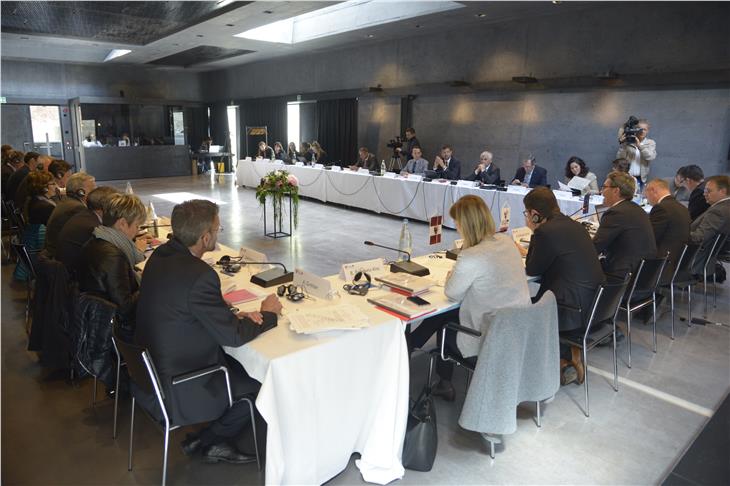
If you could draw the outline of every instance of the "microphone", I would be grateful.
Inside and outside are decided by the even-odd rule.
[[[377,244],[371,241],[365,241],[364,244],[370,246],[374,246],[395,251],[407,255],[408,259],[407,261],[392,262],[390,266],[390,271],[394,273],[406,273],[417,276],[425,276],[430,275],[429,269],[410,260],[411,256],[409,252],[395,248]]]
[[[266,261],[251,261],[243,260],[241,256],[233,257],[224,254],[216,264],[222,265],[226,265],[233,262],[245,264],[264,264],[279,265],[281,269],[275,268],[263,271],[251,276],[250,282],[265,288],[283,284],[293,281],[293,272],[288,272],[284,264],[280,262]]]
[[[573,220],[578,221],[592,217],[595,215],[599,215],[609,210],[611,208],[606,208],[604,209],[599,211],[597,210],[593,213],[587,214]]]

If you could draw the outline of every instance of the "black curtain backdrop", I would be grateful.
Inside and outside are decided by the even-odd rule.
[[[266,126],[268,131],[268,145],[273,147],[275,141],[281,142],[286,150],[287,141],[287,102],[285,98],[269,98],[267,99],[260,99],[244,100],[240,105],[240,148],[241,153],[249,156],[255,157],[257,151],[257,147],[249,146],[246,153],[246,137],[245,126],[253,127]]]
[[[353,98],[326,100],[317,101],[317,133],[318,141],[328,156],[329,162],[336,165],[348,165],[356,159],[357,153],[357,126],[358,108],[357,99]]]
[[[184,109],[184,113],[186,129],[186,135],[189,145],[193,151],[197,151],[201,145],[203,140],[207,136],[208,128],[208,122],[207,107],[188,107]]]
[[[213,145],[217,145],[226,146],[228,140],[229,134],[227,118],[227,105],[224,103],[215,103],[210,106],[210,134],[212,139]],[[202,140],[202,139],[198,144],[198,149]]]

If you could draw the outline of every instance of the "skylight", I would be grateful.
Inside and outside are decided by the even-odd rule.
[[[412,2],[381,0],[351,0],[293,17],[268,24],[234,35],[242,38],[275,43],[292,44],[381,25],[421,16],[463,8],[462,4],[450,1],[420,1]]]
[[[112,49],[107,55],[104,60],[104,62],[110,61],[111,60],[125,55],[130,53],[131,51],[132,50],[124,49]]]

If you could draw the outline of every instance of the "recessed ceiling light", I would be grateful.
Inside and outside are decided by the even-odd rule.
[[[486,15],[485,13],[479,13],[474,15],[479,18],[483,18],[487,16]]]
[[[131,51],[132,50],[124,49],[114,49],[109,52],[107,56],[105,57],[104,62],[110,61],[111,60],[125,55],[130,53]]]
[[[202,38],[205,36],[201,34],[197,34],[197,37]]]
[[[368,38],[372,38],[376,35],[372,34],[368,34],[367,36]]]

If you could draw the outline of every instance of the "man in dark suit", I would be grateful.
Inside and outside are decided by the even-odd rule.
[[[204,378],[172,386],[171,381],[174,376],[218,364],[228,367],[234,399],[256,394],[259,386],[236,360],[225,354],[221,346],[242,346],[260,334],[276,326],[281,304],[275,295],[269,295],[261,304],[260,312],[233,314],[222,296],[220,280],[214,269],[202,260],[203,253],[214,250],[220,226],[217,204],[202,200],[190,200],[174,207],[171,218],[174,237],[155,251],[144,268],[137,310],[136,343],[149,349],[161,379],[173,422],[177,424],[192,424],[214,420],[197,435],[190,435],[182,444],[184,453],[191,454],[202,448],[206,462],[248,463],[256,458],[242,454],[229,441],[239,434],[250,418],[247,405],[239,401],[229,408],[224,376],[220,373],[214,373]]]
[[[661,280],[661,284],[668,284],[671,280],[675,267],[683,249],[689,238],[690,219],[688,210],[672,196],[668,183],[663,179],[653,179],[645,186],[645,195],[652,209],[649,215],[657,248],[657,257],[662,257],[669,253],[669,257]]]
[[[6,191],[4,195],[5,200],[13,200],[17,208],[22,210],[25,200],[19,201],[16,197],[17,192],[19,187],[25,178],[35,166],[37,159],[41,155],[35,152],[28,152],[24,155],[20,151],[16,151],[10,155],[16,158],[18,163],[17,168],[14,173],[10,175],[6,183]]]
[[[361,168],[364,168],[370,171],[379,171],[380,167],[374,155],[369,152],[368,148],[363,146],[359,148],[358,153],[358,157],[357,161],[353,164],[349,166],[350,169],[355,171]]]
[[[66,198],[57,204],[50,217],[46,226],[45,249],[48,255],[52,258],[56,258],[56,253],[60,234],[63,228],[70,218],[76,214],[85,210],[87,197],[94,189],[96,185],[94,177],[84,172],[80,172],[70,176],[66,184]]]
[[[467,175],[466,180],[475,181],[479,181],[485,184],[497,184],[501,177],[499,168],[492,161],[493,157],[492,153],[488,151],[485,151],[480,154],[480,160],[473,172]]]
[[[452,180],[459,180],[461,175],[461,162],[452,157],[453,153],[453,148],[449,145],[444,145],[441,149],[441,154],[435,157],[433,169],[436,173],[437,178]]]
[[[602,189],[604,204],[608,209],[604,212],[600,222],[600,226],[593,239],[594,246],[599,254],[604,254],[603,267],[605,273],[622,278],[629,272],[635,273],[641,260],[647,258],[655,258],[657,254],[656,245],[650,220],[646,212],[631,200],[635,192],[636,182],[635,178],[626,173],[613,171],[609,173]]]
[[[696,165],[689,165],[681,168],[681,175],[684,179],[683,185],[690,192],[688,204],[689,215],[692,221],[694,221],[711,206],[707,202],[704,195],[705,185],[704,174],[701,168]]]
[[[718,175],[707,178],[705,189],[705,199],[710,206],[704,213],[691,223],[689,239],[693,243],[701,245],[695,260],[696,264],[692,271],[698,275],[702,274],[704,261],[707,259],[712,243],[718,234],[730,235],[730,177],[725,175]]]
[[[578,222],[561,213],[555,196],[551,190],[545,187],[539,187],[527,194],[524,199],[526,224],[533,232],[526,258],[526,275],[541,277],[540,286],[534,300],[539,300],[546,291],[551,290],[555,295],[557,302],[565,307],[559,308],[559,331],[570,336],[583,336],[589,319],[592,303],[598,286],[605,281],[605,277],[598,260],[598,256],[586,229]],[[572,352],[566,348],[561,353],[563,359],[572,363],[576,369],[579,383],[583,381],[584,372],[578,347]]]
[[[548,185],[547,178],[547,170],[536,165],[536,160],[534,156],[530,156],[523,161],[521,167],[517,170],[512,182],[513,185],[520,185],[532,188]]]
[[[55,259],[63,263],[71,275],[76,275],[84,244],[92,238],[93,230],[102,223],[103,207],[111,195],[119,193],[115,188],[108,186],[100,186],[90,192],[86,198],[86,207],[81,211],[73,215],[63,226],[58,238]]]

